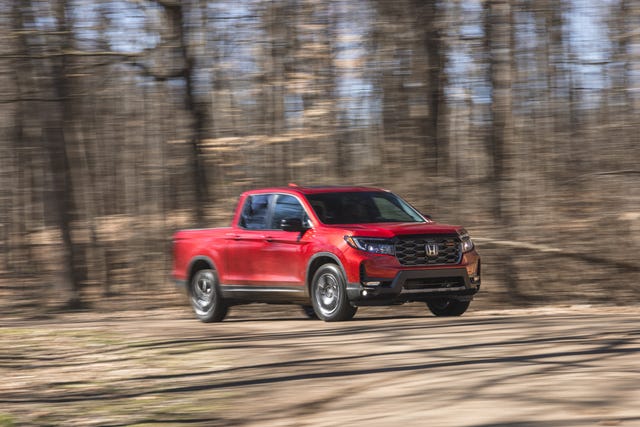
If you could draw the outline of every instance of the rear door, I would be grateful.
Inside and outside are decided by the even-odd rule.
[[[266,244],[266,232],[269,227],[270,212],[273,195],[269,194],[258,194],[249,196],[245,199],[238,225],[240,226],[227,234],[227,246],[225,251],[226,257],[226,266],[224,274],[224,283],[230,285],[246,285],[259,283],[265,281],[263,267],[260,259]]]

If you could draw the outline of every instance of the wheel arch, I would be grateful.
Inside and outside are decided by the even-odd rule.
[[[337,265],[346,283],[347,279],[346,272],[342,263],[338,257],[334,254],[330,252],[319,252],[321,253],[314,254],[309,260],[306,272],[305,283],[305,290],[307,295],[311,296],[311,284],[313,277],[315,273],[322,265],[327,264],[333,264]]]
[[[187,269],[187,288],[190,293],[190,284],[196,272],[203,269],[212,269],[217,270],[214,261],[208,256],[201,255],[195,257],[191,260]]]

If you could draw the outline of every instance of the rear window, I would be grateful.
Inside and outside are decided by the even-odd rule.
[[[271,195],[254,195],[246,198],[243,208],[240,221],[240,226],[247,229],[267,229],[267,218],[269,202]]]

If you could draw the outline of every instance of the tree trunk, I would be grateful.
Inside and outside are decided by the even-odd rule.
[[[508,154],[508,144],[514,144],[514,135],[512,109],[512,65],[511,61],[513,52],[511,2],[507,0],[491,0],[486,3],[486,37],[490,59],[489,69],[492,92],[491,123],[489,147],[493,163],[492,185],[494,189],[494,208],[496,217],[507,224],[510,222],[509,209],[512,209],[508,183],[511,178],[508,173],[512,160]]]
[[[196,59],[190,51],[185,16],[185,7],[184,2],[158,1],[164,8],[177,36],[181,58],[183,62],[182,76],[185,82],[185,107],[192,120],[190,142],[191,149],[190,156],[190,162],[193,175],[195,198],[195,205],[194,209],[197,222],[199,226],[205,226],[205,207],[210,200],[208,176],[203,156],[202,141],[206,134],[207,111],[203,103],[196,98]]]
[[[81,291],[81,284],[84,278],[81,249],[74,243],[72,235],[72,228],[77,216],[74,195],[74,189],[69,152],[69,142],[66,137],[67,133],[73,126],[73,117],[71,93],[71,83],[68,77],[70,73],[70,66],[69,57],[64,53],[72,49],[72,41],[71,26],[68,21],[67,1],[63,0],[56,4],[57,31],[62,34],[59,49],[60,54],[52,59],[51,69],[52,73],[53,92],[56,100],[55,106],[57,111],[52,114],[46,129],[46,144],[49,151],[51,165],[54,178],[54,189],[56,196],[57,212],[63,244],[63,256],[67,278],[70,286],[70,294],[66,304],[70,308],[78,308],[82,306]]]
[[[444,88],[446,84],[445,57],[445,48],[439,20],[438,0],[429,0],[424,2],[420,1],[422,21],[425,29],[424,36],[424,43],[428,65],[427,80],[427,95],[429,111],[428,119],[423,121],[423,129],[428,149],[426,151],[435,161],[435,171],[438,176],[447,174],[449,163],[448,142],[442,124],[446,122],[442,119],[444,109],[446,105],[444,93]]]

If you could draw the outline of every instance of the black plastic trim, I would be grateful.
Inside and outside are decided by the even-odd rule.
[[[208,257],[203,255],[199,255],[191,259],[187,268],[188,276],[191,277],[193,266],[199,261],[203,261],[207,262],[212,269],[216,269],[217,271],[215,264],[212,259]]]
[[[339,268],[346,282],[347,278],[346,272],[342,263],[336,255],[330,252],[319,252],[310,257],[307,263],[307,266],[305,274],[305,288],[310,296],[310,292],[309,290],[312,278],[309,274],[311,265],[315,262],[316,259],[323,257],[331,258],[334,262]]]
[[[357,305],[379,305],[399,303],[414,301],[425,301],[432,298],[447,297],[463,300],[471,300],[478,291],[480,286],[480,281],[472,284],[465,267],[454,268],[423,270],[401,270],[390,283],[387,278],[387,284],[382,284],[378,286],[365,286],[360,283],[350,283],[347,288],[350,300]],[[407,281],[415,279],[463,279],[464,285],[453,287],[434,287],[430,288],[406,290],[404,286]],[[367,278],[366,281],[379,281],[372,278]]]
[[[304,286],[265,286],[243,285],[232,285],[220,284],[220,289],[225,300],[237,304],[257,302],[272,303],[308,303],[309,299]]]

